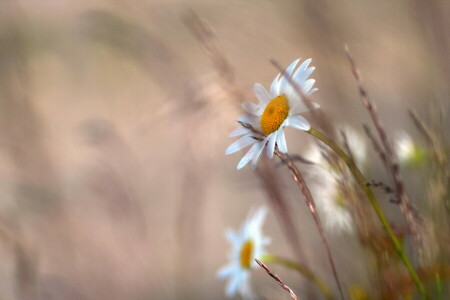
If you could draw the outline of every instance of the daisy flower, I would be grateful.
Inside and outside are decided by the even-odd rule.
[[[426,155],[424,150],[405,132],[399,133],[395,142],[395,151],[397,155],[400,162],[405,165],[416,166],[420,165],[424,160]]]
[[[349,175],[341,172],[347,172],[347,169],[341,170],[331,163],[325,152],[316,145],[312,145],[305,155],[306,159],[315,163],[315,167],[310,169],[309,173],[312,178],[310,187],[313,197],[316,201],[318,211],[324,221],[326,230],[336,233],[341,233],[345,232],[350,233],[354,231],[354,223],[350,209],[351,202],[348,198],[348,185]],[[363,137],[351,128],[347,126],[342,126],[345,133],[348,144],[357,165],[361,167],[365,165],[367,151]],[[341,132],[337,132],[337,137]]]
[[[244,156],[237,165],[237,169],[241,169],[252,160],[252,167],[255,168],[258,160],[265,146],[267,145],[266,153],[269,158],[273,158],[275,146],[277,146],[280,152],[287,153],[287,148],[284,131],[284,127],[290,127],[305,131],[310,130],[310,125],[308,121],[298,114],[308,111],[308,109],[290,81],[303,90],[303,94],[307,96],[315,92],[318,89],[313,87],[316,80],[308,78],[315,69],[315,67],[308,67],[312,60],[307,59],[297,67],[301,59],[297,59],[290,64],[286,70],[284,75],[278,74],[272,82],[269,93],[259,82],[254,85],[254,92],[258,100],[258,104],[251,102],[244,102],[241,107],[247,112],[237,120],[240,122],[249,125],[235,130],[230,133],[229,137],[241,137],[227,148],[225,154],[228,155],[241,150],[248,146],[253,145],[250,149]],[[311,103],[315,109],[320,106],[316,103]]]
[[[265,254],[264,247],[271,241],[262,234],[261,228],[267,213],[267,208],[263,206],[248,215],[247,221],[243,225],[239,233],[229,230],[225,233],[232,246],[232,250],[230,254],[230,263],[218,271],[217,276],[222,279],[229,278],[226,290],[226,294],[229,298],[238,292],[245,299],[252,299],[254,298],[250,282],[250,271],[258,266],[254,259],[256,258],[261,259],[262,255]]]

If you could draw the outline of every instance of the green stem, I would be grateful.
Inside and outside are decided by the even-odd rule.
[[[436,279],[436,284],[437,296],[436,298],[437,300],[441,300],[442,292],[442,288],[440,276],[441,275],[437,274],[435,275]]]
[[[315,129],[312,128],[307,132],[320,140],[327,145],[346,163],[357,182],[365,193],[383,226],[387,233],[395,248],[397,253],[403,262],[416,286],[423,299],[427,299],[426,293],[423,285],[413,267],[410,261],[403,250],[401,243],[395,235],[380,206],[367,182],[361,172],[356,165],[352,158],[347,155],[339,146],[327,137]]]
[[[310,281],[317,286],[317,287],[321,292],[328,300],[332,300],[333,298],[329,288],[319,277],[314,274],[314,272],[307,267],[290,260],[274,255],[268,254],[264,254],[261,260],[265,263],[271,263],[278,264],[298,272]]]

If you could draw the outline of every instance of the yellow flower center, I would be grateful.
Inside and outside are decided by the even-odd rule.
[[[241,250],[240,255],[241,266],[244,268],[249,268],[251,264],[253,257],[253,251],[254,246],[252,241],[246,241]]]
[[[288,100],[285,95],[281,95],[269,101],[270,102],[266,107],[260,119],[260,123],[263,133],[267,135],[277,130],[288,116],[289,111],[289,107]]]

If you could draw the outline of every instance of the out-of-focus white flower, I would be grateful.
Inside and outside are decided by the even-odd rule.
[[[238,121],[249,124],[253,129],[241,127],[231,132],[230,137],[241,137],[226,149],[225,155],[234,153],[251,145],[253,145],[240,161],[237,166],[237,169],[241,169],[251,161],[254,169],[265,146],[267,145],[266,155],[271,159],[274,154],[275,144],[280,152],[287,153],[287,148],[284,131],[284,127],[292,127],[297,129],[306,131],[310,129],[310,125],[308,121],[298,114],[308,111],[308,109],[290,81],[299,87],[306,96],[310,95],[318,89],[313,87],[315,79],[307,79],[315,69],[315,67],[308,67],[312,59],[305,60],[297,69],[296,67],[301,59],[297,59],[290,64],[286,70],[286,76],[278,74],[273,81],[269,92],[259,83],[254,84],[254,92],[259,102],[256,104],[252,102],[245,102],[241,105],[247,113],[239,118]],[[316,103],[311,103],[315,109],[320,106]]]
[[[254,297],[250,283],[250,271],[258,266],[254,259],[261,259],[265,252],[264,247],[270,243],[269,238],[264,236],[262,232],[262,226],[267,214],[267,208],[263,206],[256,210],[250,213],[246,221],[243,225],[239,233],[229,230],[225,233],[232,246],[232,250],[230,254],[230,263],[218,271],[218,278],[229,278],[226,290],[226,294],[229,298],[238,292],[245,299],[253,299]]]
[[[352,233],[354,224],[351,213],[349,208],[350,202],[346,197],[343,191],[340,181],[341,180],[340,175],[330,168],[328,169],[324,167],[317,166],[317,168],[312,171],[314,180],[312,185],[310,185],[311,192],[317,206],[318,211],[324,221],[325,229],[336,233],[347,232]]]
[[[398,136],[395,141],[395,151],[397,155],[399,160],[402,164],[411,165],[418,165],[424,161],[425,157],[425,152],[418,144],[414,142],[410,135],[405,132],[401,132]]]
[[[305,154],[306,159],[315,163],[316,165],[310,168],[309,173],[311,181],[310,188],[313,197],[316,202],[319,213],[324,221],[326,230],[337,233],[346,232],[353,232],[354,228],[354,224],[350,209],[351,201],[347,198],[350,185],[348,181],[351,180],[346,167],[339,169],[337,166],[331,165],[331,161],[325,158],[327,154],[318,145],[314,144],[308,150]],[[363,166],[367,157],[366,147],[363,137],[354,130],[347,126],[343,126],[347,142],[354,159],[358,166]],[[340,132],[336,132],[336,136],[341,137]]]

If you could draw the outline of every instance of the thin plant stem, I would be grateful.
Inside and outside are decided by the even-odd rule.
[[[262,267],[267,273],[270,276],[278,282],[282,288],[288,292],[293,300],[298,300],[298,298],[291,288],[290,288],[285,284],[284,283],[279,276],[274,273],[263,263],[259,260],[258,259],[254,259],[260,267]]]
[[[339,279],[334,261],[332,255],[331,250],[325,236],[324,231],[319,215],[318,215],[315,203],[309,189],[306,184],[300,172],[296,166],[287,154],[282,153],[276,148],[275,153],[281,160],[290,170],[294,180],[298,185],[301,191],[305,198],[306,204],[310,211],[320,235],[321,238],[326,250],[327,255],[332,271],[334,278],[339,290],[340,297],[342,300],[345,299],[342,287]]]
[[[437,294],[436,298],[437,300],[441,300],[442,298],[442,290],[441,279],[439,275],[440,274],[437,274],[435,275],[436,279],[436,286]]]
[[[313,271],[306,266],[295,262],[291,260],[278,256],[269,254],[265,254],[261,259],[264,263],[271,263],[280,265],[295,271],[299,273],[313,283],[320,291],[324,295],[326,299],[330,300],[334,299],[329,288],[324,281],[317,276]]]
[[[312,128],[307,132],[320,140],[330,147],[346,163],[357,182],[365,193],[383,226],[394,246],[397,253],[403,262],[423,299],[427,299],[426,293],[423,285],[406,254],[405,253],[400,242],[393,232],[393,231],[382,210],[371,189],[366,180],[352,159],[335,143],[320,132]]]

